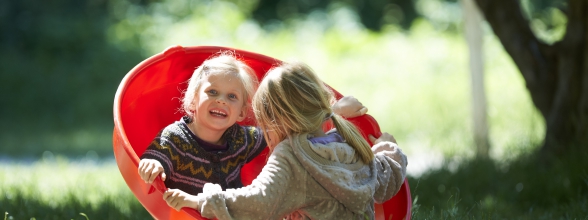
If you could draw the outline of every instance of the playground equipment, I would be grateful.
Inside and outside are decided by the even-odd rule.
[[[174,46],[141,62],[130,71],[122,80],[115,95],[113,111],[114,115],[113,148],[117,164],[122,175],[127,184],[139,201],[154,218],[163,220],[172,219],[204,219],[197,210],[187,208],[177,211],[169,207],[163,199],[162,193],[167,189],[159,177],[152,185],[144,183],[138,174],[139,159],[157,133],[165,126],[177,120],[183,115],[179,112],[181,91],[187,87],[186,82],[190,77],[195,69],[205,60],[221,51],[228,50],[232,51],[255,71],[260,80],[270,68],[280,63],[281,61],[267,56],[242,50],[224,47],[210,46],[198,46],[190,47]],[[411,197],[408,182],[405,180],[398,194],[383,204],[376,204],[376,220],[391,220],[410,219],[411,207]],[[268,148],[256,158],[242,168],[242,183],[248,186],[264,166]],[[367,114],[349,120],[359,128],[363,136],[369,141],[366,135],[371,134],[377,137],[381,135],[378,124],[374,118]],[[252,116],[240,124],[251,125],[256,124]],[[342,98],[341,94],[334,90],[337,99]]]

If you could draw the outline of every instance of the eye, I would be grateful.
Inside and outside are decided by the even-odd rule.
[[[212,89],[205,92],[208,93],[210,95],[217,95],[218,92],[216,90]]]
[[[230,94],[227,96],[231,99],[237,99],[237,96],[234,94]]]

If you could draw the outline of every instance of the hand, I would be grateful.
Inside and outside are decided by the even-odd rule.
[[[357,99],[352,96],[344,96],[344,97],[337,101],[332,107],[333,111],[337,114],[343,117],[347,118],[351,118],[360,116],[366,114],[368,110],[367,107],[363,106]]]
[[[369,137],[370,141],[375,145],[381,142],[388,141],[397,144],[396,139],[390,134],[384,131],[380,137],[376,139],[375,137],[370,134]]]
[[[369,139],[375,144],[371,149],[374,154],[382,154],[401,164],[406,167],[408,163],[406,156],[398,146],[394,137],[387,133],[382,133],[382,135],[377,139],[370,135],[369,134]]]
[[[379,152],[386,151],[390,151],[395,152],[397,147],[397,144],[395,138],[390,134],[386,132],[385,132],[377,139],[371,135],[369,135],[369,140],[373,143],[372,152],[375,154]],[[382,142],[390,142],[394,144],[378,144]]]
[[[163,198],[170,207],[178,211],[180,211],[181,208],[186,207],[197,209],[197,203],[196,196],[192,195],[189,194],[181,190],[177,189],[169,189],[163,194]]]
[[[166,175],[163,167],[159,161],[152,159],[142,159],[139,164],[138,168],[138,172],[142,180],[149,184],[153,183],[153,182],[157,176],[161,175],[162,180],[165,181],[166,177]]]

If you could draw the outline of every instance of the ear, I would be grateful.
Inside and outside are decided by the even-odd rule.
[[[248,105],[244,105],[241,110],[238,119],[237,117],[237,122],[241,122],[246,118],[249,107]]]
[[[188,105],[188,109],[187,109],[190,114],[191,112],[191,115],[194,115],[196,110],[195,105],[196,104],[192,103]]]
[[[188,111],[192,113],[192,115],[196,113],[196,111],[198,103],[198,98],[199,98],[196,93],[188,106]]]

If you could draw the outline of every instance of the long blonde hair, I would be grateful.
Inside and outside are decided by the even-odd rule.
[[[183,95],[182,102],[182,109],[184,113],[190,116],[193,116],[193,112],[191,112],[190,108],[197,92],[200,88],[202,84],[202,79],[207,76],[215,74],[231,74],[237,76],[245,89],[244,96],[248,98],[244,101],[244,105],[246,105],[251,101],[256,88],[258,84],[257,78],[254,71],[247,65],[243,62],[237,59],[233,52],[229,51],[222,51],[215,56],[204,61],[194,72],[188,82],[188,86]]]
[[[264,131],[273,131],[278,137],[280,141],[291,137],[295,134],[301,134],[310,133],[322,128],[323,122],[330,117],[339,134],[345,139],[348,144],[354,148],[362,160],[367,163],[373,160],[374,156],[368,143],[363,138],[355,126],[338,115],[334,114],[331,108],[331,104],[334,100],[332,92],[318,77],[309,66],[300,62],[293,62],[289,63],[284,63],[280,66],[274,68],[266,74],[253,98],[252,104],[255,117],[259,125]],[[268,133],[265,132],[265,138],[269,141]]]

